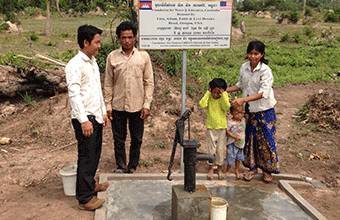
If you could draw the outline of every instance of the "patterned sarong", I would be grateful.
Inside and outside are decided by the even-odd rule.
[[[276,129],[275,125],[276,121],[276,116],[274,108],[268,110],[260,112],[254,113],[250,113],[248,123],[246,129],[246,141],[244,149],[245,159],[243,162],[244,166],[249,168],[252,170],[259,168],[268,173],[280,173],[279,168],[278,158],[276,150],[276,142],[275,137]]]

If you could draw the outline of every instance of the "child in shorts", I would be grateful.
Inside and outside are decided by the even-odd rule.
[[[241,161],[244,161],[244,155],[243,150],[245,142],[245,128],[246,126],[243,109],[243,105],[239,106],[231,106],[230,111],[232,118],[228,120],[228,127],[226,133],[228,138],[227,143],[227,151],[228,151],[226,160],[227,166],[226,176],[230,176],[231,166],[235,164],[235,174],[238,179],[242,178],[242,174],[239,171]]]
[[[217,165],[217,171],[219,180],[224,178],[224,174],[221,168],[224,162],[226,149],[225,147],[227,143],[227,138],[225,134],[227,127],[226,113],[230,106],[229,98],[227,92],[225,92],[227,85],[224,79],[220,78],[214,78],[209,84],[209,89],[199,103],[202,108],[208,108],[207,117],[207,122],[206,126],[207,130],[207,148],[208,154],[215,155],[215,164],[209,164],[209,171],[206,177],[210,180],[213,180],[214,168],[213,170],[214,165]]]

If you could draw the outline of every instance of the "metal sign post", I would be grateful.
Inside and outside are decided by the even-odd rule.
[[[187,60],[187,49],[221,49],[230,48],[231,25],[232,17],[232,0],[223,1],[209,0],[184,1],[180,0],[165,1],[163,0],[141,0],[139,3],[139,48],[148,50],[153,49],[179,49],[183,50],[182,81],[182,102],[181,113],[183,114],[185,110],[186,94],[186,82]],[[181,173],[184,169],[183,160],[183,153],[181,149]]]
[[[183,50],[182,55],[182,95],[181,112],[181,114],[182,116],[185,111],[186,97],[186,79],[187,61],[187,50]],[[184,171],[183,154],[183,148],[181,148],[181,153],[180,168],[180,172],[183,173]]]

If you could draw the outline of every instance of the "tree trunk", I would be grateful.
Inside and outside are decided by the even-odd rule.
[[[46,34],[47,36],[51,36],[51,32],[50,19],[50,1],[47,1],[47,13],[46,28]]]
[[[19,93],[27,91],[38,91],[48,93],[67,92],[67,87],[66,80],[64,70],[47,70],[36,67],[15,68],[8,66],[0,66],[0,96],[14,97]]]
[[[233,0],[233,6],[232,4],[233,12],[237,11],[236,10],[236,8],[237,0]]]
[[[304,22],[305,15],[306,1],[307,0],[304,0],[303,11],[302,18]]]
[[[60,12],[59,4],[59,0],[56,0],[56,3],[57,11]]]

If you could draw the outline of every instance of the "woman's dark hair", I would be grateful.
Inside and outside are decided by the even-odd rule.
[[[214,78],[213,80],[209,82],[209,85],[212,91],[215,88],[221,88],[225,90],[227,89],[227,85],[225,80],[221,78]]]
[[[134,37],[137,35],[137,30],[136,26],[132,25],[134,24],[128,21],[125,21],[121,23],[116,29],[116,33],[119,39],[121,32],[121,31],[132,30]]]
[[[270,63],[269,62],[268,60],[264,58],[265,56],[265,44],[259,41],[251,41],[248,45],[247,50],[247,54],[251,52],[254,49],[264,55],[262,57],[260,60],[262,62],[266,64]]]
[[[78,28],[78,35],[77,37],[78,43],[81,49],[85,48],[84,47],[84,40],[87,40],[90,45],[95,35],[97,34],[101,35],[102,34],[102,30],[95,27],[91,25],[86,25],[88,24],[84,25],[83,25]]]

